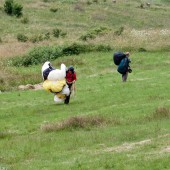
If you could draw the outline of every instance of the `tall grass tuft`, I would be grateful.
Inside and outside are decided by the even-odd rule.
[[[45,132],[59,131],[66,130],[84,129],[88,130],[92,128],[93,127],[106,126],[110,125],[112,126],[116,126],[121,124],[121,122],[120,120],[116,118],[108,119],[105,117],[98,115],[94,115],[92,116],[76,116],[70,117],[60,122],[52,123],[48,123],[42,124],[41,129],[42,130]]]
[[[169,118],[170,118],[170,109],[168,108],[162,107],[158,107],[160,108],[157,108],[155,112],[153,114],[153,118],[156,119]]]
[[[152,115],[148,116],[145,117],[145,121],[151,121],[165,119],[169,119],[170,117],[170,109],[165,107],[158,107],[154,112]]]
[[[57,131],[65,130],[80,129],[89,129],[90,127],[99,126],[100,126],[106,123],[106,119],[102,118],[104,117],[94,116],[87,116],[89,117],[81,116],[75,116],[71,117],[61,122],[55,123],[48,123],[44,125],[41,126],[41,129],[46,132]]]

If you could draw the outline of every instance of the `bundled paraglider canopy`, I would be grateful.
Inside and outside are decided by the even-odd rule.
[[[51,65],[49,61],[48,61],[44,63],[42,67],[42,76],[44,80],[43,84],[43,88],[47,91],[52,92],[54,95],[54,101],[57,103],[63,102],[70,93],[70,91],[66,82],[65,76],[66,78],[66,67],[62,62],[60,69],[54,69]]]
[[[122,52],[115,52],[113,55],[113,60],[115,64],[115,65],[119,65],[122,59],[126,57],[126,56],[127,55]]]

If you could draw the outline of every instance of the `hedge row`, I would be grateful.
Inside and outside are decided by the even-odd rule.
[[[110,46],[106,45],[95,45],[79,44],[75,43],[71,45],[66,47],[47,46],[36,47],[32,49],[29,53],[24,55],[25,56],[18,56],[14,58],[7,62],[11,64],[10,65],[19,67],[20,66],[28,66],[40,64],[44,63],[44,62],[49,60],[50,61],[54,60],[65,55],[77,55],[81,53],[83,53],[95,51],[108,51],[112,50]]]

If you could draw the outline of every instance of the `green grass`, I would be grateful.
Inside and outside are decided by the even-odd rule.
[[[170,5],[169,0],[157,0],[151,1],[151,7],[146,7],[146,1],[134,0],[128,1],[120,0],[115,4],[108,0],[98,0],[98,4],[91,0],[92,4],[88,6],[87,1],[67,0],[23,0],[15,0],[23,6],[23,14],[28,20],[26,24],[22,23],[23,18],[12,17],[5,14],[3,10],[4,0],[0,4],[0,56],[1,60],[0,65],[0,159],[0,170],[39,170],[43,169],[54,170],[87,170],[103,170],[107,169],[124,170],[169,170],[170,150],[169,142],[170,138],[170,78],[170,54],[169,50],[170,34],[169,30],[170,26]],[[93,52],[61,57],[51,61],[54,67],[59,68],[61,63],[74,66],[76,70],[78,79],[76,84],[77,88],[76,96],[72,98],[69,105],[59,104],[54,103],[52,94],[42,90],[35,91],[31,90],[20,91],[16,88],[22,84],[34,84],[42,82],[41,71],[42,64],[28,67],[13,67],[9,64],[5,64],[4,59],[18,55],[22,56],[34,47],[50,45],[57,46],[68,46],[74,43],[83,43],[89,45],[110,45],[114,51],[108,52]],[[129,74],[127,83],[122,83],[121,76],[117,71],[112,59],[113,52],[118,50],[125,51],[130,51],[131,55],[133,72]],[[82,35],[86,35],[102,27],[107,27],[106,32],[86,41],[79,40]],[[44,35],[48,32],[51,38],[38,43],[32,43],[30,39],[40,35]],[[66,37],[55,38],[52,34],[54,29],[60,29],[66,33]],[[26,35],[29,39],[26,43],[17,42],[17,34]],[[122,26],[124,30],[119,37],[116,33]],[[59,9],[55,12],[51,12],[51,8]],[[144,9],[138,7],[144,2]],[[147,52],[139,52],[142,48]]]
[[[141,9],[137,7],[142,3],[136,1],[132,1],[128,2],[121,1],[115,4],[110,1],[102,2],[104,1],[99,1],[99,3],[92,3],[91,5],[87,5],[86,1],[79,2],[77,1],[72,1],[72,3],[60,1],[47,2],[47,3],[40,0],[38,1],[34,0],[30,1],[24,0],[26,1],[16,1],[23,5],[23,15],[29,19],[29,24],[22,24],[18,18],[6,15],[3,11],[3,2],[0,3],[1,8],[0,13],[3,17],[0,18],[1,26],[0,33],[4,40],[6,39],[8,34],[10,34],[11,38],[15,38],[19,32],[30,36],[38,35],[36,34],[40,33],[44,33],[43,34],[47,31],[51,31],[57,27],[68,33],[70,40],[75,40],[88,30],[94,28],[102,26],[106,26],[115,30],[121,26],[133,28],[138,29],[147,29],[154,28],[168,29],[170,25],[169,24],[169,3],[164,1],[155,1],[151,4],[151,8]],[[58,8],[58,12],[54,13],[49,10],[53,7]],[[159,7],[157,3],[161,5]]]
[[[78,75],[76,97],[72,98],[69,105],[60,104],[56,105],[53,101],[53,95],[43,90],[37,91],[21,91],[7,92],[0,94],[0,125],[1,123],[0,132],[0,167],[4,167],[7,169],[95,169],[138,169],[142,170],[147,169],[169,169],[169,137],[170,127],[169,122],[170,114],[169,75],[170,69],[169,64],[169,52],[164,52],[150,53],[147,52],[143,53],[132,53],[131,55],[133,72],[128,76],[128,82],[124,83],[121,82],[121,75],[117,73],[116,67],[113,63],[111,53],[92,53],[60,58],[54,61],[53,65],[58,67],[61,62],[74,64]],[[46,127],[46,124],[58,123],[75,116],[88,117],[103,117],[106,121],[100,124],[94,126],[90,125],[84,127],[70,128],[63,130],[45,132],[42,127]],[[33,72],[42,70],[40,65],[34,67]],[[21,74],[24,74],[24,68],[21,68]]]

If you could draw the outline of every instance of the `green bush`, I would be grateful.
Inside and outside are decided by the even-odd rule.
[[[9,65],[18,66],[27,66],[25,67],[32,65],[41,64],[48,60],[52,61],[53,60],[58,59],[56,58],[61,57],[64,55],[77,55],[81,53],[89,52],[94,51],[106,51],[113,50],[109,47],[111,46],[97,45],[99,46],[88,44],[79,44],[75,43],[71,45],[66,47],[47,46],[37,47],[32,50],[27,54],[23,56],[19,56],[14,58],[7,62],[11,64]]]
[[[28,37],[20,33],[17,35],[17,40],[22,42],[26,42],[28,39]]]
[[[22,9],[23,9],[22,5],[18,4],[19,3],[14,3],[13,8],[13,15],[16,15],[14,16],[19,17],[23,15],[22,13]]]
[[[57,38],[61,37],[65,37],[67,33],[62,31],[61,29],[55,28],[57,29],[53,29],[53,36]]]
[[[41,34],[37,34],[39,35],[35,35],[30,38],[30,41],[33,43],[39,42],[43,40],[43,35]]]
[[[104,27],[99,27],[101,28],[97,28],[93,30],[88,33],[86,33],[86,34],[81,36],[80,39],[80,40],[87,41],[89,39],[93,39],[97,37],[99,35],[106,33],[108,30],[108,28]]]
[[[23,9],[22,5],[19,4],[14,2],[13,0],[6,0],[4,4],[4,11],[9,15],[16,15],[14,16],[18,17],[22,16],[22,9]]]
[[[57,28],[55,29],[53,29],[53,33],[54,37],[58,38],[60,36],[61,30]]]
[[[81,53],[89,52],[94,51],[110,51],[111,49],[111,47],[107,45],[108,46],[103,45],[99,45],[85,44],[79,44],[75,43],[63,49],[63,54],[66,55],[75,55],[75,54],[77,55]]]
[[[60,47],[50,46],[44,46],[40,47],[37,47],[32,50],[27,54],[23,56],[15,57],[12,61],[12,65],[17,66],[26,66],[26,67],[31,65],[35,65],[38,64],[43,63],[48,60],[53,60],[61,56],[62,54],[62,49]]]
[[[12,15],[13,13],[13,2],[14,4],[13,0],[6,0],[4,4],[4,10],[8,15]]]
[[[56,12],[58,11],[58,8],[50,8],[50,11],[55,13]]]
[[[66,55],[74,55],[74,54],[78,55],[78,54],[86,52],[91,51],[92,46],[90,45],[84,45],[75,43],[63,49],[63,54]]]

